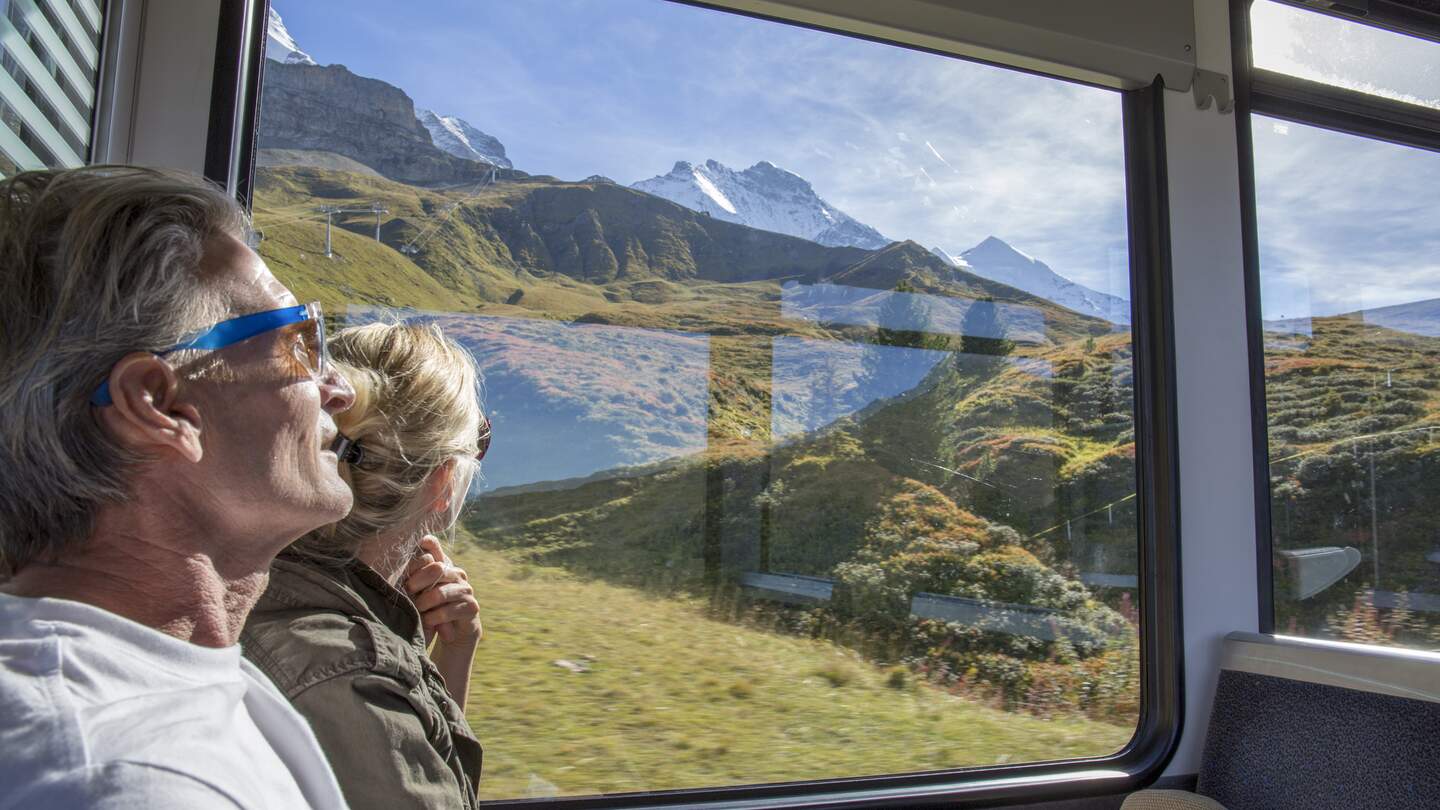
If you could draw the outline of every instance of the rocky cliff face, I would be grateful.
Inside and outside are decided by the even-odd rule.
[[[357,76],[341,65],[321,66],[270,62],[266,67],[259,126],[259,148],[268,149],[324,150],[356,160],[392,179],[406,183],[424,185],[479,181],[492,170],[489,165],[447,154],[436,147],[425,127],[416,119],[413,101],[400,89],[379,80]]]

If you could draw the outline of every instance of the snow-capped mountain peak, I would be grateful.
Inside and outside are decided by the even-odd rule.
[[[756,228],[795,236],[831,246],[852,246],[875,250],[890,243],[889,239],[824,201],[805,179],[768,161],[762,161],[738,173],[712,158],[698,165],[678,160],[669,173],[634,183],[631,187],[655,195],[716,218]]]
[[[273,7],[269,9],[267,33],[266,57],[286,64],[296,64],[317,65],[316,61],[300,48],[286,28],[278,12]]]
[[[1116,324],[1125,325],[1130,323],[1130,303],[1123,298],[1097,291],[1061,276],[1044,263],[1022,252],[995,236],[989,236],[974,247],[961,253],[958,258],[969,265],[971,272],[1044,298],[1081,313],[1104,319]]]
[[[1039,267],[1049,268],[1037,260],[995,236],[990,235],[975,246],[960,255],[967,258],[974,256],[977,261],[995,265],[1003,265],[1016,268],[1030,268],[1019,272],[1038,272]]]
[[[514,167],[506,155],[504,145],[496,138],[481,131],[464,120],[454,116],[443,116],[429,110],[417,108],[415,112],[416,118],[430,132],[432,140],[437,147],[457,157],[486,163],[502,168],[509,169]]]

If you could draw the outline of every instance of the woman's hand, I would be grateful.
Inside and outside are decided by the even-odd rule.
[[[483,627],[479,614],[478,602],[464,569],[454,564],[434,536],[427,535],[420,541],[420,549],[407,568],[403,586],[420,613],[427,646],[436,634],[447,644],[463,643],[473,646],[483,638]]]

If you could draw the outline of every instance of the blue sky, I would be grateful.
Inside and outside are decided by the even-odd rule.
[[[411,4],[402,15],[389,1],[276,0],[274,5],[299,45],[322,64],[336,63],[402,87],[420,106],[460,117],[500,139],[517,168],[573,180],[599,173],[626,184],[669,171],[675,161],[715,159],[737,170],[767,159],[808,179],[825,199],[893,239],[910,239],[958,253],[994,234],[1087,286],[1128,298],[1120,98],[1112,92],[868,42],[655,0],[436,1]]]

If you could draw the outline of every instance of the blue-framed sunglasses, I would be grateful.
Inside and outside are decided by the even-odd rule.
[[[304,348],[304,362],[317,380],[322,379],[329,373],[330,362],[326,343],[322,307],[317,301],[307,304],[281,308],[238,317],[217,323],[177,345],[154,353],[160,357],[187,349],[218,350],[270,331],[295,324],[303,324],[300,330]],[[107,406],[113,403],[107,380],[100,384],[90,401],[95,406]]]

